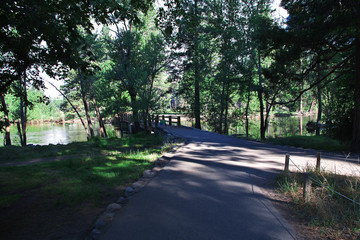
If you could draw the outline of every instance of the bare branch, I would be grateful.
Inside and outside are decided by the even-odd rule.
[[[329,76],[335,72],[340,66],[344,64],[352,58],[353,58],[353,56],[349,56],[332,68],[333,69],[318,80],[310,85],[310,86],[302,90],[297,97],[291,100],[283,102],[276,102],[273,104],[282,105],[283,105],[296,102],[302,95],[303,94],[308,91],[314,87],[318,85],[322,82]],[[348,72],[352,70],[350,69],[346,71],[341,73],[334,78],[326,82],[326,84],[330,83],[330,82],[334,81]]]
[[[67,96],[61,91],[52,83],[50,81],[46,80],[46,81],[58,91],[68,102],[71,106],[78,116],[87,134],[88,137],[89,135],[89,133],[87,128],[82,118],[76,108],[71,102]]]

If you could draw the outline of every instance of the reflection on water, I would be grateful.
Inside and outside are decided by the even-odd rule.
[[[60,144],[67,144],[73,142],[79,142],[87,140],[87,136],[85,130],[81,124],[72,123],[70,124],[49,124],[27,125],[27,143],[37,145]],[[15,125],[12,125],[10,129],[11,133],[11,139],[13,145],[20,145],[20,139],[18,135],[17,129]],[[4,138],[3,140],[3,133],[0,138],[1,146],[3,146]],[[111,124],[106,128],[112,129]]]
[[[317,119],[312,116],[291,116],[289,117],[273,117],[269,119],[269,125],[266,133],[266,137],[284,137],[298,135],[312,135],[306,131],[306,125],[309,121],[313,121]],[[253,119],[249,119],[249,133],[251,137],[260,139],[260,119],[251,118]],[[230,128],[230,134],[246,134],[245,127],[245,121],[239,122],[235,127]]]
[[[48,124],[44,125],[33,125],[28,128],[28,143],[31,144],[43,145],[52,144],[67,144],[73,142],[86,141],[87,139],[86,133],[84,129],[81,125],[77,124],[64,124],[60,125],[54,124]]]

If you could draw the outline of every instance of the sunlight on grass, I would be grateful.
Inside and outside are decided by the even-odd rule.
[[[93,174],[97,176],[106,178],[108,179],[117,177],[121,178],[125,177],[124,176],[136,174],[134,175],[141,174],[146,169],[150,168],[152,165],[150,162],[146,161],[143,160],[145,159],[141,159],[142,161],[135,160],[134,158],[129,158],[133,160],[131,160],[121,161],[116,163],[110,162],[106,162],[104,166],[96,166],[92,168],[93,172]]]
[[[162,155],[153,151],[152,153],[147,150],[142,152],[136,151],[138,152],[131,152],[126,154],[120,155],[125,159],[130,159],[146,161],[154,161]]]
[[[25,166],[11,167],[4,167],[0,168],[0,206],[7,207],[13,206],[17,202],[22,200],[22,196],[32,195],[34,194],[43,199],[44,201],[59,207],[72,207],[84,202],[98,204],[101,199],[102,194],[110,189],[126,185],[140,178],[145,170],[153,167],[153,162],[161,156],[167,149],[163,148],[163,143],[161,137],[150,135],[139,134],[129,138],[119,139],[93,139],[88,142],[73,143],[66,145],[43,146],[28,148],[15,147],[7,148],[0,148],[0,161],[17,161],[16,156],[22,156],[22,160],[53,156],[66,156],[68,157],[60,161],[52,161]],[[4,158],[10,156],[10,158]]]

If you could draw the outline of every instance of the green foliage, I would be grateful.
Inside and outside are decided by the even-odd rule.
[[[277,175],[276,182],[278,187],[281,193],[286,193],[288,192],[292,194],[297,193],[299,189],[301,182],[300,184],[299,179],[296,179],[296,178],[285,173],[284,173]]]
[[[328,125],[327,134],[343,139],[348,139],[352,138],[351,151],[358,151],[360,146],[360,141],[359,130],[360,126],[359,115],[360,103],[358,95],[359,90],[359,71],[358,64],[360,43],[358,35],[359,29],[359,14],[360,6],[358,2],[350,1],[345,4],[339,2],[327,0],[313,1],[298,1],[283,1],[282,5],[288,10],[290,16],[287,22],[287,29],[283,31],[280,42],[285,45],[275,59],[278,64],[277,72],[283,76],[281,83],[292,83],[299,84],[306,79],[306,83],[303,90],[300,89],[296,92],[300,92],[295,99],[296,101],[302,93],[316,87],[320,89],[326,88],[327,94],[325,97],[328,99],[326,112]],[[344,108],[342,113],[339,109]],[[339,86],[339,90],[335,89]],[[342,93],[345,89],[346,93]],[[330,101],[334,101],[333,105]],[[351,126],[351,133],[349,130]]]
[[[114,91],[110,96],[110,104],[107,104],[107,112],[119,113],[122,110],[131,108],[135,122],[139,121],[139,112],[143,114],[143,119],[146,120],[150,112],[158,109],[157,103],[159,98],[166,90],[163,86],[159,87],[159,83],[155,84],[159,77],[165,66],[165,48],[162,36],[154,27],[154,13],[150,11],[148,15],[141,15],[142,24],[133,26],[126,20],[113,22],[116,26],[116,35],[113,37],[109,35],[105,36],[108,49],[108,56],[111,60],[105,83],[113,86]]]
[[[28,91],[28,100],[30,106],[28,112],[28,121],[33,121],[31,120],[42,122],[42,121],[59,120],[63,118],[64,114],[60,109],[60,105],[62,102],[62,100],[55,100],[57,99],[52,100],[48,99],[41,90],[36,90],[31,87]],[[7,94],[5,98],[9,112],[10,121],[15,121],[20,119],[20,99],[13,94]]]
[[[341,142],[337,140],[324,136],[291,136],[287,137],[269,138],[265,141],[269,142],[282,145],[286,145],[298,147],[307,148],[325,151],[330,152],[336,152],[345,151],[345,152],[349,151],[349,142]]]
[[[354,93],[354,87],[353,82],[348,83],[350,78],[351,80],[351,76],[346,75],[346,76],[338,80],[327,85],[324,90],[324,119],[326,124],[325,127],[325,134],[340,140],[347,141],[351,140],[352,136],[352,129],[354,118],[353,112],[354,110],[354,102],[352,97]]]
[[[89,32],[93,26],[92,20],[104,24],[112,18],[108,15],[112,13],[118,18],[126,16],[133,21],[138,22],[136,12],[141,10],[145,12],[151,6],[151,1],[145,0],[141,1],[121,2],[112,0],[98,1],[79,1],[75,2],[67,0],[61,1],[43,1],[33,0],[18,2],[4,0],[0,8],[0,12],[2,19],[0,31],[1,38],[0,51],[2,56],[0,60],[1,77],[0,92],[5,93],[11,84],[19,79],[27,70],[34,73],[32,77],[35,81],[32,83],[38,88],[43,85],[43,80],[38,78],[40,72],[33,70],[28,70],[33,66],[35,70],[39,65],[51,76],[61,75],[61,71],[53,66],[59,66],[64,70],[63,66],[72,66],[81,62],[81,56],[72,50],[76,45],[83,40],[79,31],[79,26]],[[59,64],[61,61],[63,65]]]

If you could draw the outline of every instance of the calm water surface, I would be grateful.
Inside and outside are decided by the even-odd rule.
[[[72,123],[70,124],[45,124],[27,125],[27,143],[37,145],[60,144],[67,144],[73,142],[79,142],[87,140],[87,136],[82,124]],[[20,139],[18,135],[17,128],[15,125],[11,125],[11,137],[13,145],[20,145]],[[114,128],[109,124],[106,129],[112,130]],[[3,144],[4,140],[2,135],[0,138],[2,146]]]
[[[285,137],[297,135],[312,135],[306,131],[306,124],[310,121],[316,121],[316,116],[290,116],[288,117],[272,117],[269,119],[268,128],[266,133],[266,137]],[[260,119],[250,119],[249,124],[249,133],[252,138],[256,138],[260,139]],[[245,121],[243,121],[234,126],[230,130],[230,134],[246,134],[245,127]]]

